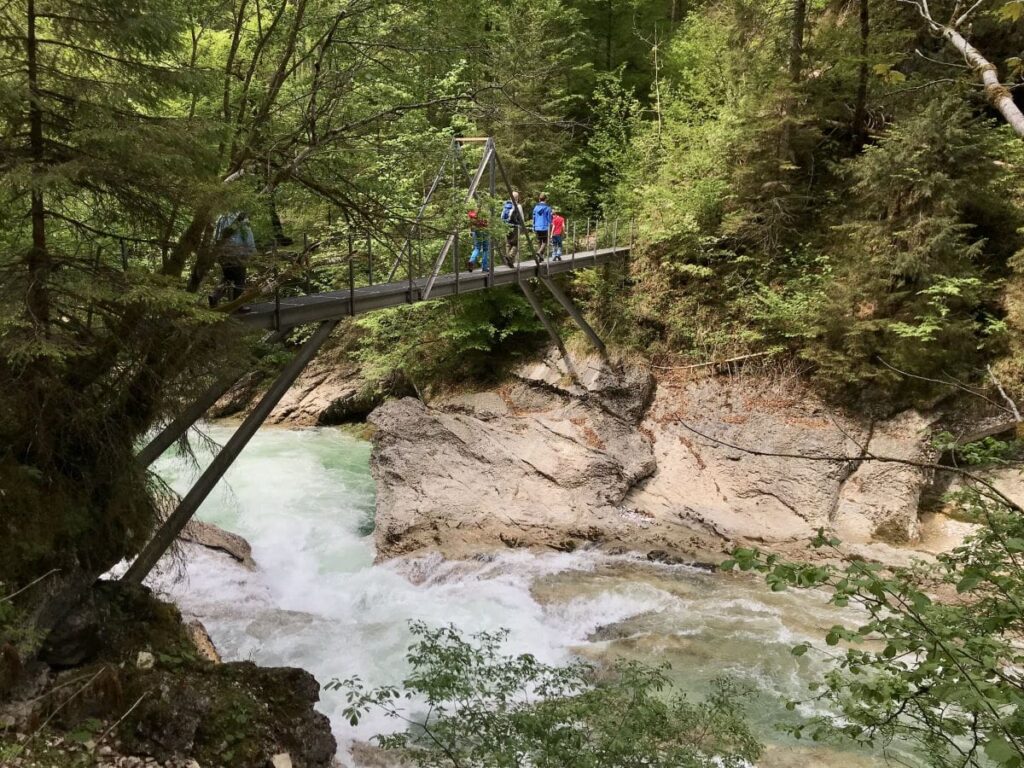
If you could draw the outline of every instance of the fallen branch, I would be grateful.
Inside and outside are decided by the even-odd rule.
[[[0,603],[8,602],[18,595],[26,591],[38,583],[52,575],[59,572],[60,569],[55,568],[35,579],[23,587],[8,595],[0,597]]]
[[[749,354],[720,361],[714,361],[694,364],[683,366],[662,366],[649,364],[649,368],[661,370],[691,370],[706,367],[713,367],[770,355],[775,354],[774,350],[760,352]]]
[[[96,741],[94,751],[99,748],[102,743],[139,705],[148,694],[149,690],[143,692],[127,711],[99,737]]]
[[[1009,409],[1012,413],[1017,424],[1020,424],[1023,420],[1021,414],[1015,401],[1009,396],[996,376],[990,364],[987,368],[990,377],[1003,399],[1008,405]]]

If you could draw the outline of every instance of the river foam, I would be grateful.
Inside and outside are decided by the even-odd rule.
[[[579,655],[599,661],[619,656],[673,664],[675,680],[687,691],[704,692],[713,678],[724,673],[746,680],[764,692],[755,719],[770,729],[780,715],[784,699],[804,695],[807,679],[817,673],[809,656],[797,659],[788,652],[793,644],[818,637],[833,617],[822,601],[805,595],[772,594],[756,581],[587,552],[534,554],[517,550],[466,562],[449,562],[435,555],[374,565],[373,537],[366,535],[374,504],[374,487],[368,471],[369,445],[338,430],[272,430],[259,433],[200,511],[200,517],[245,536],[251,543],[258,570],[248,572],[223,555],[188,544],[182,568],[166,566],[151,581],[190,614],[202,620],[226,660],[250,659],[264,665],[302,666],[322,681],[357,676],[370,685],[399,684],[407,670],[404,654],[411,637],[408,622],[418,619],[432,625],[453,624],[465,633],[508,628],[508,651],[532,653],[545,662],[558,663]],[[367,717],[354,727],[343,718],[344,694],[325,691],[319,708],[330,717],[345,756],[353,740],[365,740],[395,725],[380,715]],[[179,493],[185,490],[196,473],[185,461],[170,455],[161,459],[156,469]],[[217,426],[210,435],[220,442],[229,430]]]

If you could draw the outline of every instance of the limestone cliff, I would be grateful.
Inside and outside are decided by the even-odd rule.
[[[500,546],[569,549],[584,546],[669,553],[683,558],[714,559],[736,544],[801,545],[820,528],[832,529],[861,554],[891,559],[890,545],[928,548],[918,515],[921,492],[929,479],[923,470],[902,464],[864,461],[872,455],[914,460],[930,458],[926,439],[934,418],[911,411],[874,425],[842,415],[828,408],[794,377],[761,373],[728,377],[667,374],[656,381],[642,366],[606,367],[596,360],[578,361],[579,382],[572,382],[558,363],[550,361],[522,368],[514,381],[495,391],[443,396],[426,403],[409,398],[387,402],[369,417],[375,430],[372,468],[378,485],[377,532],[378,557],[385,558],[427,548],[458,557]]]

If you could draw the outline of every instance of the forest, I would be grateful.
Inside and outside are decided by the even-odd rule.
[[[1024,0],[222,0],[0,0],[0,594],[18,594],[17,611],[0,610],[0,640],[27,657],[101,575],[140,550],[176,498],[135,456],[140,444],[216,381],[249,369],[274,370],[312,329],[269,343],[230,318],[238,303],[212,308],[206,298],[221,280],[214,230],[222,212],[248,211],[258,251],[249,272],[253,300],[367,283],[371,247],[381,265],[400,253],[419,204],[454,137],[492,136],[509,176],[531,204],[544,192],[571,221],[615,221],[636,231],[631,261],[574,276],[570,293],[615,350],[669,366],[760,355],[791,362],[816,391],[838,407],[880,416],[973,391],[1013,404],[1024,391]],[[345,339],[378,396],[427,392],[467,380],[494,381],[507,366],[545,345],[545,331],[518,292],[496,291],[380,312],[351,321]],[[964,504],[994,522],[976,560],[962,552],[946,565],[956,586],[968,571],[993,583],[982,630],[968,614],[941,620],[991,639],[987,689],[972,687],[975,749],[934,765],[979,765],[976,749],[997,765],[1024,765],[1024,710],[1020,680],[991,680],[1019,661],[1021,512],[1004,498],[975,498]],[[902,636],[889,658],[926,652],[884,611],[927,598],[902,577],[803,570],[745,551],[732,563],[801,587],[827,585],[878,599],[872,631]],[[889,686],[859,691],[859,739],[893,734],[888,696],[917,708],[925,749],[961,749],[971,726],[943,738],[926,683],[890,671]],[[454,191],[431,224],[435,233],[462,226],[467,208]],[[486,202],[496,232],[502,195]],[[846,661],[864,671],[886,661]]]

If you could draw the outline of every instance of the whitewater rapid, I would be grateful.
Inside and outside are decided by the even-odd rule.
[[[768,592],[759,581],[593,553],[532,553],[512,551],[467,562],[448,562],[433,554],[413,560],[375,564],[372,531],[374,484],[368,470],[369,444],[338,430],[261,430],[199,512],[201,518],[243,535],[250,541],[258,570],[247,571],[223,554],[187,545],[184,563],[165,563],[150,582],[191,616],[201,619],[225,660],[252,660],[263,665],[304,667],[321,682],[358,676],[368,685],[399,684],[408,669],[404,656],[410,637],[408,622],[419,619],[432,625],[453,624],[464,632],[509,629],[508,652],[528,652],[552,664],[580,655],[600,662],[619,655],[673,665],[673,677],[683,689],[698,694],[722,673],[747,681],[760,691],[750,714],[767,733],[786,717],[783,701],[806,695],[806,681],[820,672],[810,655],[798,659],[789,652],[794,643],[817,640],[836,617],[818,596]],[[324,692],[319,708],[330,717],[345,762],[351,743],[393,729],[394,723],[379,715],[370,715],[353,728],[341,714],[346,704],[342,692]],[[180,494],[195,478],[196,467],[170,454],[157,463],[157,472]],[[214,426],[208,434],[223,443],[231,430]],[[211,458],[201,452],[200,467]]]

